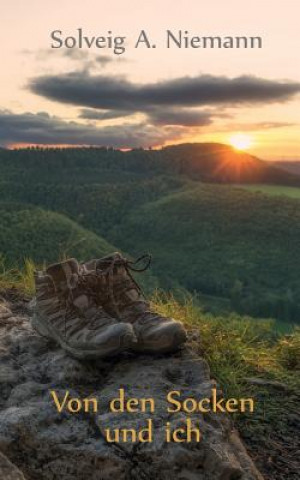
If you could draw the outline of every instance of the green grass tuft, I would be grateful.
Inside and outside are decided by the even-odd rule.
[[[153,302],[157,310],[164,315],[171,316],[183,322],[190,333],[192,348],[206,359],[210,366],[212,374],[229,396],[242,396],[257,390],[247,383],[247,378],[252,377],[264,378],[273,381],[284,381],[292,388],[296,388],[297,383],[300,384],[295,375],[295,369],[300,369],[300,329],[295,329],[294,333],[283,335],[274,332],[274,320],[257,319],[232,313],[227,316],[215,316],[209,313],[204,313],[201,308],[194,301],[191,295],[186,297],[184,303],[179,303],[172,295],[156,292],[153,298]]]

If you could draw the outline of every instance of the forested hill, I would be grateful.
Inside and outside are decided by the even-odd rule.
[[[178,173],[184,174],[191,178],[211,183],[259,183],[300,186],[300,178],[293,174],[261,160],[256,157],[244,152],[236,150],[229,146],[223,144],[209,143],[199,143],[197,144],[186,144],[171,146],[164,148],[162,152],[165,159],[166,163],[176,163]]]
[[[55,261],[57,256],[75,256],[80,260],[101,255],[116,249],[133,256],[138,256],[146,251],[153,253],[153,282],[167,290],[184,289],[226,309],[259,316],[276,317],[286,322],[299,322],[300,314],[300,203],[299,199],[276,196],[271,197],[259,192],[251,192],[239,187],[245,183],[268,184],[298,185],[300,178],[275,168],[245,153],[239,153],[224,145],[208,144],[169,146],[161,150],[136,150],[124,152],[107,148],[0,150],[0,258],[6,269],[22,266],[23,259],[29,257],[38,263]],[[267,190],[272,187],[261,185]]]
[[[127,151],[116,150],[108,148],[36,149],[0,150],[0,164],[2,179],[7,181],[14,180],[18,177],[24,181],[40,181],[47,178],[49,182],[80,181],[90,182],[111,180],[120,181],[121,176],[124,181],[134,178],[143,177],[150,177],[157,174],[166,175],[184,176],[192,180],[214,183],[261,183],[300,186],[300,180],[298,176],[270,164],[244,152],[237,151],[227,145],[211,143],[198,143],[196,144],[185,144],[166,147],[160,150],[148,150],[138,149]]]

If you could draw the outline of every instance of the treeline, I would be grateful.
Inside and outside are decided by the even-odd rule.
[[[3,178],[7,180],[21,180],[29,183],[33,180],[42,178],[50,182],[76,182],[80,174],[83,181],[90,183],[108,181],[119,174],[118,182],[128,180],[132,175],[135,179],[157,175],[182,175],[193,180],[221,183],[265,183],[300,186],[300,180],[299,176],[277,168],[246,153],[236,151],[231,147],[220,144],[204,144],[188,144],[166,147],[160,150],[150,150],[136,149],[129,151],[122,151],[109,148],[34,149],[6,150],[0,150],[0,166],[3,173]]]

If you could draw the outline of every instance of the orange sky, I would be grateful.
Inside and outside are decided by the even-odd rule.
[[[76,0],[11,0],[2,2],[0,38],[1,58],[1,67],[0,111],[10,111],[10,117],[0,117],[0,129],[6,130],[8,119],[10,131],[8,139],[13,138],[12,127],[24,128],[15,122],[15,116],[30,113],[46,112],[65,123],[75,121],[79,125],[91,125],[96,129],[108,127],[109,139],[113,138],[113,129],[124,128],[131,132],[149,121],[141,111],[137,111],[128,116],[115,119],[89,120],[78,117],[83,106],[51,99],[28,90],[29,81],[42,75],[58,76],[70,72],[88,70],[90,76],[104,75],[113,78],[121,76],[134,84],[140,85],[153,84],[187,76],[195,77],[207,74],[212,76],[233,78],[245,75],[255,76],[267,80],[300,82],[300,31],[299,27],[300,9],[300,0],[253,0],[247,3],[236,0],[211,0],[207,2],[196,0],[154,0],[150,2],[117,0],[110,2],[95,0],[80,1]],[[172,134],[168,137],[169,128],[158,124],[146,126],[150,141],[155,128],[154,142],[170,143],[188,141],[214,141],[228,143],[233,134],[241,132],[249,136],[251,140],[250,152],[267,159],[283,159],[300,158],[299,137],[299,93],[286,101],[280,100],[267,103],[232,105],[206,105],[198,110],[213,110],[213,121],[206,125],[172,129]],[[71,36],[79,27],[91,35],[106,35],[109,29],[116,35],[127,36],[126,52],[118,57],[110,51],[93,49],[81,58],[72,58],[65,55],[63,50],[51,50],[49,33],[57,28]],[[165,32],[168,28],[173,31],[186,30],[195,35],[263,36],[264,47],[260,50],[164,49]],[[154,49],[133,49],[134,40],[141,29],[145,29],[158,46]],[[105,56],[109,61],[97,64],[94,60],[98,54]],[[6,144],[34,143],[34,136],[26,141],[11,141]],[[3,133],[0,143],[5,144],[5,137]],[[61,122],[57,128],[65,128]],[[22,131],[17,138],[23,138]]]

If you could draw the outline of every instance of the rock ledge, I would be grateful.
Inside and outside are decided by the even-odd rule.
[[[201,398],[208,396],[214,386],[207,363],[187,349],[175,355],[158,357],[126,355],[109,361],[84,363],[71,358],[60,349],[35,333],[30,326],[29,312],[25,302],[2,300],[0,304],[0,411],[0,480],[71,480],[153,480],[239,480],[261,480],[263,476],[258,472],[226,415],[197,413],[189,415],[181,412],[174,414],[166,413],[166,394],[172,390],[179,390],[182,398],[188,397]],[[152,443],[108,443],[103,432],[103,428],[138,428],[144,425],[146,418],[152,418],[154,427],[154,438]],[[145,398],[154,397],[156,405],[155,413],[110,413],[108,407],[109,401],[117,395],[120,388],[124,388],[128,397]],[[50,396],[51,388],[63,397],[67,389],[74,398],[96,397],[99,401],[98,413],[58,413]],[[166,421],[171,421],[173,427],[179,426],[189,417],[194,425],[199,427],[203,436],[200,443],[165,443],[165,428]]]

